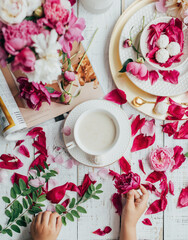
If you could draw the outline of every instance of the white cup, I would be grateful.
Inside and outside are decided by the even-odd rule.
[[[81,0],[81,2],[86,10],[91,11],[89,12],[100,14],[98,13],[103,13],[108,10],[111,6],[113,2],[113,0]]]
[[[102,109],[93,109],[85,112],[80,115],[75,124],[73,134],[74,136],[74,140],[66,144],[67,149],[69,150],[76,147],[79,147],[82,151],[91,156],[90,160],[97,160],[109,152],[115,145],[118,140],[119,136],[120,129],[119,124],[117,120],[109,111]],[[84,121],[85,117],[90,114],[95,112],[98,113],[100,112],[104,113],[109,116],[109,117],[113,122],[116,129],[116,134],[113,142],[109,147],[104,149],[105,150],[98,151],[94,151],[90,149],[89,149],[85,146],[84,146],[80,140],[79,135],[79,127],[81,122]]]

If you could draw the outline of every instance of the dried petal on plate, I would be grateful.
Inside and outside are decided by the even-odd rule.
[[[98,229],[92,233],[100,236],[103,236],[111,232],[113,230],[108,226],[107,226],[103,229],[105,230]]]
[[[109,170],[106,168],[102,168],[98,170],[97,175],[102,179],[106,179],[108,175]]]
[[[181,208],[186,207],[188,206],[188,187],[182,189],[178,199],[178,202],[177,207]]]
[[[66,136],[70,136],[71,134],[71,128],[68,126],[64,126],[62,129],[62,133]]]
[[[178,78],[180,73],[176,70],[165,71],[159,70],[159,73],[163,76],[163,80],[170,83],[174,84],[178,84]]]
[[[157,82],[158,78],[159,80],[159,75],[157,71],[153,70],[151,71],[149,71],[149,78],[151,82],[151,86],[152,85],[156,82]]]
[[[152,224],[150,220],[151,219],[146,218],[141,222],[145,225],[152,226]]]
[[[120,174],[114,171],[109,169],[109,175],[113,176],[113,180],[119,177],[120,175]]]
[[[164,172],[160,172],[152,171],[154,172],[150,173],[146,179],[146,181],[148,181],[152,183],[155,183],[159,181],[163,178],[164,178],[165,175]]]
[[[137,135],[134,140],[133,143],[131,150],[131,152],[134,152],[140,150],[145,149],[154,144],[155,140],[155,133],[152,137],[150,136],[144,136],[144,134],[139,134],[141,135]]]
[[[104,97],[105,100],[111,101],[120,105],[125,104],[127,101],[125,92],[119,89],[115,89],[113,90]]]
[[[119,160],[119,164],[123,172],[128,173],[131,171],[131,167],[128,161],[123,157],[122,156]]]
[[[161,130],[169,135],[167,136],[171,136],[175,134],[177,130],[178,126],[179,121],[178,123],[178,121],[173,121],[175,122],[168,123],[160,126],[164,127],[163,128],[163,130]]]
[[[111,200],[113,204],[114,208],[115,206],[116,212],[116,214],[117,212],[120,216],[122,212],[122,203],[121,194],[117,193],[114,193],[112,196]]]
[[[24,141],[25,140],[18,140],[16,143],[14,148],[15,148],[21,145]]]
[[[135,119],[133,121],[131,125],[131,129],[132,135],[133,136],[137,133],[140,128],[141,130],[141,128],[145,123],[145,118],[140,119],[140,115],[137,115]]]
[[[22,144],[19,148],[19,150],[18,150],[20,154],[21,154],[28,158],[30,157],[30,155],[29,151],[27,147],[23,145]]]
[[[139,167],[144,174],[146,174],[144,170],[143,164],[142,160],[138,160],[139,164]]]
[[[44,129],[40,127],[36,127],[34,128],[27,133],[27,136],[32,136],[30,137],[34,138],[40,134],[43,130]]]
[[[84,180],[83,181],[81,185],[79,186],[78,187],[80,191],[80,196],[83,196],[91,184],[95,184],[96,182],[91,180],[89,177],[89,174],[85,174]]]
[[[174,194],[174,185],[172,181],[170,179],[169,184],[169,191],[173,196]]]
[[[1,158],[2,162],[0,162],[0,168],[12,170],[15,170],[20,168],[24,165],[23,164],[16,156],[8,154],[2,154],[0,157],[0,160]]]
[[[22,179],[27,185],[28,181],[28,177],[27,176],[16,173],[15,173],[11,176],[11,180],[12,184],[17,183],[15,184],[19,184],[19,179]]]
[[[182,154],[183,148],[180,146],[176,146],[173,148],[174,152],[174,159],[175,163],[171,170],[172,173],[174,170],[179,168],[186,159],[186,158],[183,153]]]
[[[183,124],[182,124],[179,130],[179,132],[176,132],[173,137],[175,139],[188,139],[188,120]]]
[[[152,137],[154,135],[155,131],[155,120],[153,119],[149,121],[145,121],[145,124],[141,127],[140,132],[146,136],[150,136]]]

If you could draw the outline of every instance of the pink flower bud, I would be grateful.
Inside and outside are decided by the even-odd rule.
[[[65,81],[66,80],[70,82],[74,81],[75,80],[75,76],[74,72],[66,71],[64,74]]]
[[[69,93],[64,92],[64,94],[63,92],[60,98],[61,102],[68,105],[70,102],[72,98],[72,95]]]

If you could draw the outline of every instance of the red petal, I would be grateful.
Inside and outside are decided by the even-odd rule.
[[[178,125],[178,121],[174,121],[176,122],[168,123],[160,126],[164,127],[163,128],[163,132],[167,133],[169,137],[170,136],[171,136],[176,133]]]
[[[38,136],[38,140],[37,140],[39,144],[45,148],[46,148],[46,137],[45,132],[41,131],[39,135]]]
[[[155,120],[153,119],[149,121],[145,121],[145,124],[141,127],[140,132],[141,133],[145,135],[143,136],[150,136],[152,137],[154,135],[155,131]]]
[[[39,127],[36,127],[34,128],[27,133],[27,136],[32,136],[30,137],[34,138],[40,134],[41,132],[42,130],[43,132],[43,128]]]
[[[133,152],[143,149],[145,149],[154,144],[155,140],[155,133],[152,137],[150,136],[144,136],[144,134],[139,134],[141,135],[137,135],[134,140],[133,142],[133,146],[132,147],[131,152]]]
[[[169,191],[173,196],[174,194],[174,185],[172,181],[170,179],[169,184]]]
[[[123,172],[128,173],[130,170],[131,172],[131,167],[127,160],[123,157],[122,156],[119,160],[119,164]]]
[[[78,186],[78,187],[80,191],[80,196],[83,196],[87,190],[88,188],[91,184],[95,184],[96,182],[97,181],[93,181],[89,178],[89,174],[86,174],[83,181],[82,185]]]
[[[168,108],[168,113],[172,116],[169,116],[165,119],[170,120],[175,120],[179,119],[178,120],[183,118],[186,109],[181,106],[182,105],[175,104],[171,104]]]
[[[65,207],[66,209],[68,205],[69,205],[70,201],[70,200],[71,199],[66,199],[61,205]]]
[[[116,210],[116,214],[117,212],[120,216],[122,212],[122,207],[121,194],[117,193],[114,193],[112,196],[111,200]]]
[[[113,230],[108,226],[106,227],[105,228],[103,231],[100,229],[98,229],[92,233],[100,236],[103,236],[111,232]]]
[[[0,162],[0,168],[12,170],[15,170],[20,168],[24,165],[23,164],[16,156],[13,156],[9,154],[8,155],[4,154],[0,156],[0,159],[4,161],[2,162]]]
[[[161,194],[156,188],[153,184],[149,183],[147,184],[142,184],[144,187],[152,193],[154,193],[157,197],[161,197]]]
[[[139,167],[144,174],[146,174],[144,170],[143,164],[142,160],[138,160],[139,164]]]
[[[159,70],[159,72],[162,76],[163,74],[163,80],[173,84],[178,84],[178,78],[180,73],[176,70],[166,71]]]
[[[120,174],[115,172],[115,171],[109,169],[109,175],[110,175],[114,177],[113,180],[116,178],[117,178],[121,175]]]
[[[182,125],[179,130],[179,132],[176,132],[173,138],[176,139],[188,139],[188,120],[183,124]]]
[[[119,89],[115,89],[113,90],[104,97],[105,100],[111,101],[120,105],[125,104],[127,101],[125,92]]]
[[[29,158],[30,156],[29,150],[28,150],[26,146],[22,145],[18,148],[20,149],[18,150],[20,154],[24,155],[24,156]]]
[[[146,179],[146,181],[150,181],[149,182],[153,183],[157,182],[163,178],[164,178],[165,175],[164,172],[159,172],[153,171],[151,174],[150,173]]]
[[[150,220],[151,219],[146,218],[141,222],[145,225],[152,226],[152,224]]]
[[[28,181],[28,177],[27,176],[16,173],[15,173],[11,176],[11,180],[12,184],[17,183],[15,184],[19,184],[19,179],[22,179],[27,185]]]
[[[66,190],[68,183],[67,183],[63,185],[55,188],[51,190],[46,194],[46,198],[50,201],[52,202],[50,203],[59,203],[63,198],[65,196]]]
[[[147,215],[151,214],[155,214],[157,213],[165,210],[167,205],[167,199],[165,198],[163,199],[159,199],[154,201],[149,207],[145,214]]]
[[[29,168],[29,170],[32,166],[32,169],[35,165],[37,165],[35,166],[40,165],[44,168],[45,168],[44,162],[46,162],[46,157],[44,155],[40,154],[31,164]]]
[[[153,70],[151,71],[149,71],[149,78],[151,82],[151,86],[152,85],[156,82],[157,82],[157,81],[159,77],[159,75],[157,71]]]
[[[165,100],[167,98],[165,97],[158,96],[156,100],[156,104]]]
[[[140,128],[141,130],[141,128],[145,123],[145,118],[140,119],[140,115],[137,115],[135,119],[133,121],[131,125],[132,136],[133,136],[137,133]]]
[[[174,170],[179,168],[186,159],[187,158],[183,155],[185,154],[181,154],[183,150],[184,149],[180,146],[177,146],[173,148],[174,152],[174,159],[175,163],[171,170],[172,173]]]
[[[187,207],[188,205],[188,187],[187,187],[183,189],[182,189],[178,199],[178,204],[176,205],[180,208]]]
[[[15,148],[21,145],[24,141],[25,140],[18,140],[16,143]]]

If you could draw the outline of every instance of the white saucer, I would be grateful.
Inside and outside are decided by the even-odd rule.
[[[115,115],[119,122],[120,130],[120,135],[118,140],[117,141],[115,146],[106,154],[102,157],[101,164],[94,164],[96,163],[90,161],[89,157],[90,156],[85,153],[78,147],[74,147],[74,148],[68,150],[71,156],[79,162],[87,166],[92,167],[103,167],[111,164],[118,160],[124,155],[126,151],[130,141],[131,135],[131,129],[130,122],[127,116],[123,110],[117,105],[111,102],[104,100],[90,100],[79,105],[73,109],[67,117],[65,121],[64,126],[65,127],[67,126],[71,128],[71,135],[66,137],[63,133],[63,137],[65,145],[70,142],[74,140],[73,131],[76,121],[81,114],[86,111],[93,108],[97,108],[106,110],[110,111],[111,114]]]

